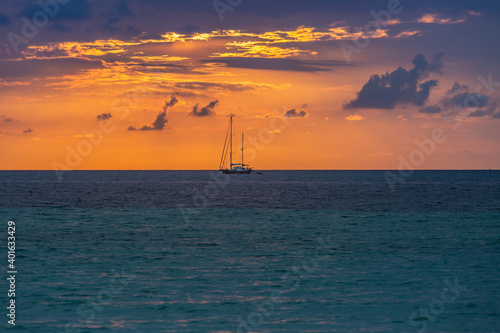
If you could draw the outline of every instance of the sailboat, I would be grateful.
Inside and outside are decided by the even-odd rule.
[[[227,132],[221,159],[220,162],[219,169],[222,173],[227,174],[249,174],[252,172],[252,168],[248,164],[244,164],[244,133],[242,133],[241,163],[233,163],[232,138],[233,140],[233,121],[231,115],[229,125]],[[226,162],[228,151],[229,153],[229,168],[224,167]],[[229,138],[229,145],[228,142],[228,136]]]

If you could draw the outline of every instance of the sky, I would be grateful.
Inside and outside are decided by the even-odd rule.
[[[257,169],[500,169],[500,45],[495,41],[500,28],[500,3],[494,1],[362,0],[358,1],[228,0],[113,0],[109,1],[77,0],[8,1],[0,0],[0,170],[218,169],[230,115],[234,117],[234,153],[240,156],[241,132],[245,133],[245,160]]]

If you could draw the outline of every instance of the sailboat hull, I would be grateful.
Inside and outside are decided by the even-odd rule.
[[[234,170],[224,169],[220,169],[220,172],[221,170],[223,174],[249,174],[253,171],[251,169],[249,170]]]

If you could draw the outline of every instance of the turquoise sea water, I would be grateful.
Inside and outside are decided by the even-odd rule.
[[[417,172],[393,192],[386,184],[383,171],[363,172],[292,172],[278,171],[220,180],[209,172],[95,172],[72,172],[61,182],[51,172],[0,172],[0,212],[6,241],[8,220],[16,221],[16,304],[17,326],[8,328],[6,314],[1,327],[24,332],[365,332],[498,332],[500,325],[500,194],[500,173],[484,171],[451,172],[445,171]],[[6,276],[7,248],[2,240],[5,256],[0,270]],[[2,278],[3,304],[7,304],[7,283]]]

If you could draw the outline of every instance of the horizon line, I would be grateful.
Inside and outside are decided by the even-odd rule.
[[[444,168],[442,169],[418,169],[410,170],[406,169],[402,170],[396,169],[253,169],[253,171],[396,171],[394,172],[403,171],[469,171],[500,171],[500,169],[485,168],[479,169],[448,169]],[[217,169],[87,169],[65,170],[39,169],[0,169],[0,172],[21,171],[45,171],[58,172],[62,171],[66,172],[79,171],[221,171]]]

